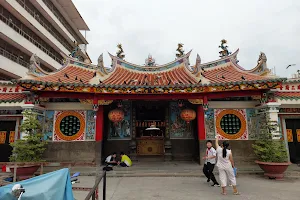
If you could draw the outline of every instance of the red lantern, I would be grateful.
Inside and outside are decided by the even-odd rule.
[[[180,116],[182,119],[188,123],[196,118],[196,112],[194,110],[190,109],[185,109],[181,111]]]
[[[111,110],[108,114],[108,117],[110,121],[114,122],[114,124],[116,124],[120,122],[124,119],[124,112],[122,110],[118,109],[113,109],[115,110]]]

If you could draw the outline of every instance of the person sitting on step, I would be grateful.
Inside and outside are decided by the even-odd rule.
[[[132,164],[132,162],[130,158],[122,152],[120,154],[121,158],[121,162],[119,162],[119,165],[123,167],[130,167]]]
[[[106,158],[105,160],[105,164],[109,166],[114,166],[118,164],[117,160],[116,162],[116,157],[117,155],[115,151],[114,153],[113,153]]]

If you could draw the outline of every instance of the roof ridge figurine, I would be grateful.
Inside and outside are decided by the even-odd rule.
[[[155,63],[155,59],[153,58],[151,54],[149,54],[147,59],[145,59],[145,65],[148,66],[155,66],[156,64]]]
[[[124,59],[125,57],[124,50],[123,52],[122,44],[119,43],[117,46],[118,50],[119,49],[116,54],[117,54],[117,57],[121,59]]]
[[[232,53],[228,51],[228,46],[224,44],[227,44],[227,40],[223,39],[221,41],[221,45],[218,47],[222,49],[223,50],[219,52],[220,56],[218,57],[222,57],[221,58],[225,56],[227,56],[231,54]]]
[[[185,55],[184,53],[183,46],[185,44],[179,43],[178,42],[178,46],[176,50],[178,53],[176,53],[176,58],[179,58]]]

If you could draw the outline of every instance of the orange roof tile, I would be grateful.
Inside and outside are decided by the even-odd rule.
[[[296,99],[300,98],[300,92],[277,92],[276,91],[275,96],[279,98],[292,99]]]
[[[26,95],[21,93],[0,93],[0,102],[19,102],[23,101],[26,97]]]
[[[105,80],[103,82],[104,84],[119,85],[167,85],[170,81],[170,84],[193,84],[197,83],[197,82],[194,77],[189,74],[183,66],[176,68],[168,71],[152,73],[148,73],[130,70],[127,69],[122,67],[117,67],[113,73]]]
[[[235,66],[230,65],[226,67],[223,67],[208,69],[204,72],[203,73],[204,77],[208,79],[210,82],[211,83],[226,83],[230,82],[247,81],[251,81],[260,80],[271,79],[268,77],[263,77],[258,75],[245,72],[242,71],[236,68]]]
[[[45,82],[53,82],[74,83],[81,83],[88,84],[91,78],[93,78],[93,76],[95,71],[81,67],[74,66],[70,65],[65,67],[61,70],[50,74],[45,76],[37,77],[33,80]]]

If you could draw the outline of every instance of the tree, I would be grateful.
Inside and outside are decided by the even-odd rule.
[[[270,119],[265,112],[260,114],[259,118],[258,137],[254,144],[252,146],[254,150],[254,152],[258,158],[259,161],[266,162],[274,162],[280,163],[287,162],[288,160],[287,152],[286,147],[284,140],[273,139],[272,137],[272,133],[274,133],[278,132],[278,123],[275,121],[271,121]]]
[[[13,143],[11,145],[13,148],[12,154],[10,157],[10,161],[13,162],[39,162],[43,161],[42,158],[43,154],[46,149],[45,147],[46,143],[46,142],[42,140],[41,126],[40,122],[37,118],[37,114],[29,110],[25,110],[23,113],[24,120],[21,126],[20,125],[20,130],[26,134],[26,136],[22,139],[17,140]]]

